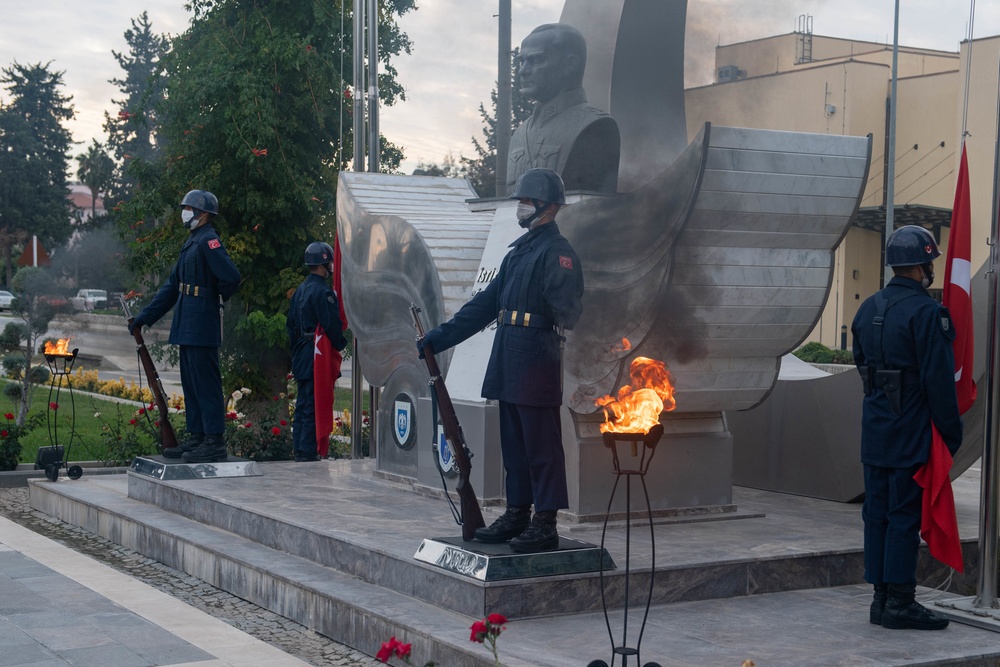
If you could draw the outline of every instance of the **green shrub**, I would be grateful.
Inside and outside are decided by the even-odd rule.
[[[793,354],[800,359],[809,363],[826,364],[854,364],[853,355],[850,350],[834,349],[829,348],[821,343],[813,341],[794,351]]]
[[[21,438],[31,431],[38,427],[43,419],[43,413],[36,413],[29,416],[24,425],[20,426],[16,423],[14,413],[5,413],[5,423],[1,422],[0,431],[0,471],[11,471],[16,469],[22,449]]]

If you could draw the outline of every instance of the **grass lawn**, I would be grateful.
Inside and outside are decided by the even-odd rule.
[[[43,414],[43,420],[38,427],[21,438],[22,449],[20,460],[24,463],[35,462],[38,448],[57,443],[65,447],[70,445],[69,458],[75,461],[104,460],[106,452],[101,442],[103,422],[94,415],[99,412],[107,422],[127,424],[140,406],[98,398],[91,394],[74,392],[71,402],[69,391],[63,388],[58,397],[59,409],[54,412],[49,409],[49,385],[34,387],[30,414]],[[0,413],[15,412],[14,402],[4,396],[0,396]],[[53,391],[52,401],[57,402]],[[70,440],[74,429],[76,435]],[[154,450],[151,442],[150,451]]]
[[[109,457],[103,442],[103,428],[106,422],[125,430],[131,418],[145,420],[145,416],[133,417],[141,405],[100,398],[91,393],[73,392],[72,399],[66,387],[61,390],[57,400],[54,391],[51,400],[59,404],[59,409],[54,413],[49,408],[50,398],[48,385],[34,387],[32,405],[29,414],[42,414],[43,418],[39,426],[21,438],[22,450],[19,458],[22,463],[35,463],[38,448],[55,444],[71,447],[68,453],[70,461],[103,461]],[[350,389],[337,387],[336,391],[335,406],[338,412],[349,406],[353,395]],[[17,413],[12,400],[0,394],[0,421],[4,412]],[[369,409],[369,395],[367,391],[362,394],[364,411]],[[183,416],[174,415],[171,421],[176,425],[183,423]],[[155,453],[156,449],[151,440],[148,453]],[[96,417],[97,412],[101,414],[101,418]],[[70,419],[75,413],[75,421]]]

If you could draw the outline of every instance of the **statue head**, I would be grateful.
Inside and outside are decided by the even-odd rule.
[[[586,43],[584,37],[577,29],[565,24],[545,24],[534,29],[522,42],[520,52],[519,76],[521,81],[521,93],[529,99],[544,103],[561,93],[581,87],[586,63]]]

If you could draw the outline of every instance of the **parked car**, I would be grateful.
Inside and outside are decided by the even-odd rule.
[[[0,290],[0,311],[5,310],[10,310],[12,302],[17,297],[9,291]]]
[[[90,289],[80,289],[75,297],[70,299],[74,309],[82,311],[92,311],[95,309],[103,309],[107,307],[108,297],[106,290]]]
[[[70,311],[72,306],[67,298],[61,295],[55,294],[42,295],[37,297],[37,304],[48,307],[55,313],[61,313]]]

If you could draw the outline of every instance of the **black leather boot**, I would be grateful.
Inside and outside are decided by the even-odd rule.
[[[915,601],[915,585],[906,585],[888,584],[888,595],[881,619],[882,627],[892,629],[938,630],[946,628],[949,624],[948,618],[923,606]]]
[[[186,439],[175,447],[164,449],[162,453],[164,457],[177,459],[181,458],[184,453],[192,451],[201,445],[204,439],[204,434],[198,433],[189,433]]]
[[[556,511],[541,511],[535,513],[530,523],[523,533],[511,539],[510,544],[512,551],[519,553],[535,553],[556,550],[559,545],[559,538],[556,527]]]
[[[228,456],[227,448],[221,434],[210,434],[205,436],[204,440],[198,448],[183,454],[182,461],[189,463],[200,463],[223,462],[227,460]]]
[[[508,506],[503,514],[494,521],[489,527],[479,528],[475,530],[475,538],[479,541],[486,543],[503,543],[521,534],[528,526],[531,520],[530,507],[522,507]]]
[[[885,606],[887,598],[888,588],[887,584],[874,584],[874,592],[870,610],[870,624],[881,625],[882,620],[882,616]]]

